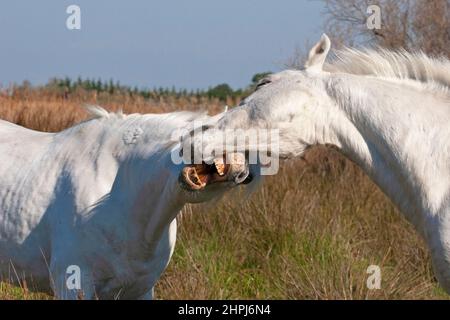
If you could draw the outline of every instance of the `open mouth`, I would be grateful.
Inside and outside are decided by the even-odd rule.
[[[247,184],[253,180],[253,176],[250,172],[249,165],[244,153],[229,153],[218,157],[213,160],[212,164],[208,164],[204,162],[200,164],[188,165],[183,168],[180,175],[180,180],[185,188],[192,190],[201,190],[209,185],[221,182],[233,182],[234,185]]]
[[[223,158],[216,158],[211,165],[204,162],[201,164],[192,165],[184,167],[182,171],[182,176],[183,180],[191,189],[195,190],[199,190],[204,188],[205,186],[213,183],[226,181],[228,179],[227,175],[230,169],[230,164],[226,164]]]

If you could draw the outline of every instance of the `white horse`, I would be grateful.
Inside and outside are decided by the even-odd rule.
[[[279,155],[284,158],[302,154],[307,147],[318,144],[327,144],[336,146],[349,158],[360,166],[398,207],[424,238],[430,250],[436,277],[443,288],[450,294],[450,80],[450,62],[445,59],[432,59],[420,53],[414,54],[381,50],[358,50],[345,49],[337,53],[337,59],[324,67],[325,60],[330,48],[330,39],[324,34],[321,39],[310,51],[304,70],[289,70],[270,75],[260,82],[255,92],[234,108],[222,116],[215,129],[235,128],[245,129],[264,128],[279,128]],[[215,130],[205,131],[206,136]]]
[[[53,292],[57,297],[66,299],[121,298],[125,299],[152,298],[154,285],[168,264],[174,248],[176,233],[176,217],[185,203],[206,201],[220,195],[241,183],[251,182],[248,166],[242,154],[233,153],[234,162],[224,165],[222,157],[210,165],[204,163],[193,165],[174,164],[171,153],[180,148],[180,143],[172,140],[174,131],[189,127],[194,120],[202,119],[204,123],[214,122],[215,118],[187,112],[153,115],[128,115],[109,113],[99,108],[90,108],[94,118],[58,133],[45,133],[29,130],[5,121],[0,121],[0,276],[15,281],[27,280],[29,287]],[[75,278],[79,270],[80,282]]]

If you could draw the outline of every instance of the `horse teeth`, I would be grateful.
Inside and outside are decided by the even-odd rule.
[[[215,161],[214,159],[214,164],[217,171],[219,175],[219,176],[223,176],[225,173],[225,166],[223,162],[224,161],[222,161],[218,159],[216,159]]]
[[[239,153],[233,153],[232,155],[231,153],[231,157],[230,161],[232,165],[236,165],[240,166],[245,165],[245,158],[243,154]]]

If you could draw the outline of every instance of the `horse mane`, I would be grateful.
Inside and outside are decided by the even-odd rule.
[[[118,119],[129,120],[130,122],[134,122],[137,120],[145,121],[146,122],[150,121],[165,122],[169,121],[187,123],[196,120],[205,120],[210,117],[205,112],[199,111],[178,111],[167,113],[154,113],[142,114],[138,113],[128,114],[124,114],[121,109],[115,112],[111,112],[98,105],[85,105],[84,107],[90,116],[87,121],[98,119],[111,119],[109,120]]]
[[[109,118],[112,116],[115,116],[119,118],[123,118],[123,111],[121,110],[115,113],[114,112],[110,112],[103,108],[99,106],[95,105],[85,105],[84,108],[88,113],[90,115],[90,119]]]
[[[67,129],[69,131],[76,130],[84,124],[87,125],[91,124],[98,125],[94,120],[99,120],[104,123],[106,128],[110,128],[114,130],[118,128],[122,128],[122,130],[134,129],[139,128],[148,132],[152,132],[156,139],[169,139],[175,130],[185,128],[190,131],[193,127],[190,123],[200,126],[204,124],[211,124],[216,122],[220,115],[210,116],[204,111],[178,111],[166,113],[152,113],[142,114],[138,113],[124,114],[122,110],[115,112],[111,112],[97,105],[85,105],[84,107],[90,116],[87,120],[81,122],[72,127]]]
[[[418,82],[428,89],[442,91],[447,93],[450,88],[450,61],[445,57],[430,57],[422,52],[408,52],[404,49],[395,51],[381,48],[375,49],[366,48],[362,49],[345,48],[336,51],[332,61],[324,65],[324,70],[333,73],[347,73],[357,75],[368,75],[376,77],[403,80],[414,80]]]

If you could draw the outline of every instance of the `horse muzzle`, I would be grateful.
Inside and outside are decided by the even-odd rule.
[[[214,158],[211,164],[204,162],[200,164],[188,165],[183,168],[180,175],[180,179],[187,188],[191,190],[201,190],[209,185],[226,182],[233,182],[237,185],[250,183],[252,179],[250,172],[248,163],[245,158],[245,155],[241,153],[229,153],[219,157]]]

